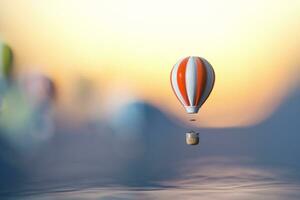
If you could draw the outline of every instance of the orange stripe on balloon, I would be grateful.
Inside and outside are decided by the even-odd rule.
[[[186,72],[186,66],[189,59],[189,57],[187,57],[183,59],[179,65],[177,73],[177,81],[179,90],[184,100],[184,102],[186,106],[190,106],[190,105],[187,94],[186,89],[186,80],[185,76]]]
[[[204,92],[204,90],[206,86],[207,74],[206,69],[202,60],[198,57],[196,58],[197,70],[197,85],[196,98],[196,102],[195,106],[198,106],[201,98]]]

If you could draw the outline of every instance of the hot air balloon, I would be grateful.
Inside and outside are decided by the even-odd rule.
[[[171,76],[170,77],[173,90],[178,99],[184,107],[188,114],[197,114],[202,105],[203,105],[209,96],[213,88],[215,80],[215,74],[213,69],[211,65],[208,61],[203,58],[194,56],[189,56],[191,57],[186,57],[178,61],[174,66],[171,72]],[[186,134],[186,139],[188,144],[198,144],[199,140],[198,135],[192,131]]]
[[[34,71],[33,73],[32,71],[25,74],[20,79],[20,88],[25,101],[30,110],[30,115],[27,126],[28,126],[29,134],[33,137],[35,137],[31,139],[39,142],[45,141],[54,135],[54,130],[55,125],[54,120],[54,114],[56,91],[56,86],[53,80],[49,77],[40,72]]]
[[[32,73],[28,73],[21,81],[21,87],[24,93],[26,98],[30,104],[35,107],[47,106],[54,100],[55,94],[55,85],[53,81],[50,78],[43,74],[38,72],[34,72]]]
[[[3,107],[3,103],[5,94],[8,88],[8,83],[10,76],[11,69],[13,57],[12,51],[9,47],[9,46],[5,44],[0,41],[0,113]]]
[[[0,79],[5,78],[5,79],[10,75],[12,62],[13,58],[12,50],[9,47],[9,46],[1,42],[0,43]]]

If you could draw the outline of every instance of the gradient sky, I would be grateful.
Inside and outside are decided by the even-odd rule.
[[[300,2],[296,0],[282,1],[271,0],[239,1],[235,0],[223,1],[208,1],[190,0],[177,2],[171,1],[110,0],[104,1],[88,0],[84,1],[76,0],[0,0],[0,37],[11,46],[15,54],[15,73],[19,74],[32,69],[37,69],[46,73],[55,80],[58,85],[61,97],[61,102],[65,104],[73,100],[69,92],[75,76],[79,74],[96,82],[101,90],[101,98],[105,100],[99,104],[107,105],[105,101],[111,102],[111,108],[120,103],[118,99],[131,99],[135,97],[152,103],[168,113],[186,120],[187,116],[171,90],[169,76],[172,67],[181,57],[196,55],[206,58],[214,67],[216,74],[216,84],[211,96],[198,115],[199,126],[222,127],[249,126],[258,123],[272,113],[297,82],[297,75],[300,71],[299,63],[300,41]],[[123,98],[114,98],[119,95]]]

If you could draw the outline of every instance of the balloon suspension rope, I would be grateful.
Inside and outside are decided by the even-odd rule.
[[[190,117],[189,121],[193,123],[196,123],[197,119],[196,121],[196,116],[190,116]],[[193,132],[197,134],[198,135],[200,134],[191,129],[190,132]]]
[[[195,116],[188,116],[190,117],[189,121],[193,123],[197,122],[196,121],[196,120]],[[192,129],[190,132],[194,132]]]
[[[189,121],[194,122],[197,120],[193,118],[192,118],[190,119],[189,120]]]

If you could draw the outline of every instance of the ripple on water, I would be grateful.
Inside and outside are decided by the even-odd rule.
[[[83,184],[70,188],[62,186],[37,190],[34,189],[21,192],[12,199],[39,200],[79,200],[83,199],[100,200],[129,200],[140,199],[150,200],[155,199],[166,200],[187,199],[192,200],[201,199],[240,200],[238,199],[273,200],[296,200],[300,199],[300,186],[298,183],[286,178],[286,172],[282,170],[261,168],[247,165],[237,165],[230,162],[226,162],[222,161],[221,163],[212,162],[190,163],[189,167],[181,168],[178,172],[178,176],[172,179],[158,182],[153,182],[151,187],[147,186],[133,187],[129,187],[117,185],[104,185],[98,186],[93,182]]]

